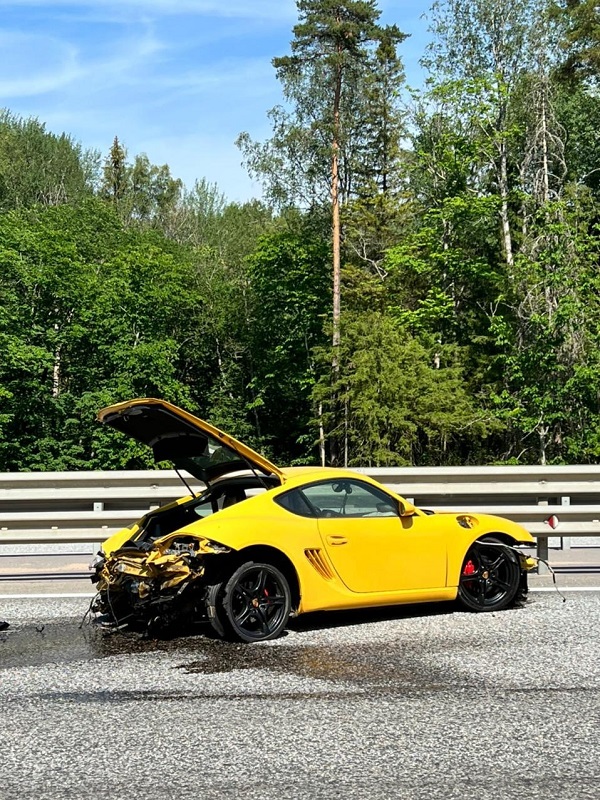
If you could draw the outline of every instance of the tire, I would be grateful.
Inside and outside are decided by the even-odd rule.
[[[248,561],[244,563],[236,569],[227,581],[209,586],[206,595],[206,606],[207,616],[214,631],[220,637],[246,642],[257,642],[270,640],[280,636],[287,624],[291,611],[291,591],[287,580],[280,570],[271,564]]]
[[[471,546],[464,559],[459,580],[458,599],[463,606],[469,610],[478,612],[499,611],[509,607],[515,600],[521,584],[521,571],[518,556],[499,539],[488,537],[486,539]]]
[[[223,619],[223,611],[221,605],[221,601],[224,589],[225,583],[217,583],[208,586],[206,590],[205,599],[205,609],[207,618],[212,630],[217,637],[221,638],[225,638],[226,634],[225,625]]]

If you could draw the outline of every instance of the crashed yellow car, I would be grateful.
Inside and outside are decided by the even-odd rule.
[[[205,489],[161,508],[107,539],[94,564],[92,579],[99,590],[92,609],[104,625],[135,630],[159,631],[206,620],[218,636],[249,642],[269,640],[282,634],[291,616],[314,611],[350,609],[398,604],[457,600],[472,611],[497,611],[524,601],[527,591],[527,572],[534,564],[522,550],[533,546],[532,536],[515,522],[479,513],[433,513],[424,511],[365,475],[342,469],[312,467],[280,468],[238,441],[176,406],[158,399],[137,399],[100,410],[98,420],[152,448],[156,461],[171,461],[177,470],[185,470],[205,484]]]

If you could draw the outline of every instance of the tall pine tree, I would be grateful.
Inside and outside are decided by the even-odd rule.
[[[269,195],[282,203],[323,200],[323,186],[328,185],[331,202],[333,277],[332,352],[332,369],[334,380],[339,368],[340,320],[340,244],[341,240],[340,207],[351,191],[351,148],[358,118],[357,108],[363,101],[364,78],[373,64],[369,57],[385,37],[391,48],[404,38],[396,27],[385,28],[379,24],[380,13],[375,0],[297,0],[299,22],[294,28],[290,55],[272,59],[292,113],[277,108],[270,113],[274,124],[274,137],[267,145],[254,144],[245,133],[238,140],[251,172],[264,177]],[[330,456],[334,463],[339,460],[334,437]],[[304,181],[298,179],[299,171]]]

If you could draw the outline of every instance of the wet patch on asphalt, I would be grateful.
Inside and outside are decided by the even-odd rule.
[[[213,637],[209,624],[199,624],[184,632],[179,631],[159,638],[152,638],[138,633],[106,630],[87,622],[83,625],[80,617],[64,618],[59,622],[45,622],[41,616],[39,623],[15,624],[7,631],[0,633],[0,669],[27,666],[38,666],[51,663],[63,663],[116,656],[158,652],[195,652],[196,660],[189,665],[190,671],[221,672],[258,667],[263,652],[267,651],[264,658],[271,658],[267,652],[276,647],[287,637],[266,643],[248,645],[227,643]],[[389,607],[346,612],[308,614],[290,621],[290,629],[300,635],[312,631],[330,628],[355,626],[408,617],[432,616],[450,611],[447,604],[430,604],[419,606]],[[286,647],[282,659],[288,663],[293,655]]]
[[[12,629],[0,635],[0,669],[13,668],[99,659],[121,655],[133,655],[142,653],[169,652],[192,650],[197,653],[204,643],[215,644],[203,636],[193,635],[172,639],[149,639],[140,635],[121,632],[108,632],[90,625],[80,626],[80,620],[74,620],[70,622],[50,623],[44,626],[28,625],[16,626]]]
[[[345,685],[348,693],[414,693],[445,690],[461,683],[462,676],[432,661],[431,640],[424,649],[423,638],[407,636],[388,642],[345,641],[343,645],[332,645],[331,641],[316,643],[308,641],[311,633],[333,628],[363,626],[388,620],[448,615],[452,607],[446,603],[423,606],[370,609],[358,612],[323,613],[307,615],[290,622],[291,635],[278,640],[252,645],[230,643],[211,638],[209,625],[199,625],[186,635],[157,639],[122,631],[108,631],[91,624],[81,625],[81,618],[66,618],[44,625],[22,624],[0,635],[0,674],[3,669],[86,662],[114,657],[160,654],[172,657],[170,668],[189,675],[210,675],[249,671],[267,672],[275,676],[291,675],[304,679],[324,681],[333,686]],[[157,699],[174,700],[187,698],[165,688],[132,692],[92,692],[84,697],[64,694],[64,701],[102,702]],[[465,634],[439,641],[439,650],[446,655],[453,651],[472,652],[486,647],[485,638],[479,641],[465,630]],[[215,694],[209,690],[206,696],[218,700],[218,688]],[[292,691],[287,699],[306,696]],[[203,687],[198,685],[197,697],[204,697]],[[328,697],[327,687],[315,693]],[[226,692],[225,698],[234,699],[235,693]],[[263,699],[274,698],[270,691]],[[255,695],[243,693],[243,698]],[[259,692],[254,699],[262,699]]]
[[[136,634],[117,632],[108,633],[92,626],[79,627],[77,620],[47,624],[41,632],[33,625],[24,625],[2,635],[0,642],[0,673],[5,669],[83,662],[119,656],[160,653],[174,656],[173,668],[189,675],[205,675],[224,674],[242,671],[265,671],[275,675],[294,675],[301,678],[325,681],[332,685],[346,684],[348,691],[362,693],[368,688],[402,687],[406,690],[443,688],[449,684],[441,675],[424,675],[424,663],[416,652],[410,653],[408,648],[391,646],[383,659],[381,646],[364,644],[337,646],[295,643],[291,646],[281,641],[254,645],[235,644],[209,638],[204,635],[190,635],[167,640],[148,639]],[[52,698],[88,702],[104,702],[153,699],[174,700],[187,698],[167,689],[129,692],[93,692],[84,698],[78,693],[52,693]],[[301,693],[290,692],[288,700],[305,696]],[[330,695],[326,689],[316,693],[326,698]],[[273,693],[266,692],[263,699],[273,698]],[[217,695],[209,691],[207,696],[217,699]],[[229,691],[227,699],[236,699]],[[249,698],[248,693],[239,698]],[[254,699],[261,699],[259,692]]]
[[[260,652],[252,652],[248,649],[233,653],[219,652],[217,658],[179,665],[187,673],[231,672],[235,670],[263,670],[279,676],[292,675],[310,682],[315,681],[326,682],[337,687],[346,686],[345,695],[359,694],[372,696],[392,693],[410,695],[417,693],[445,690],[455,682],[449,674],[434,668],[425,659],[422,652],[410,652],[410,647],[400,649],[395,645],[390,645],[387,659],[382,659],[381,644],[345,645],[341,648],[325,645],[311,645],[294,648],[284,647],[260,648]]]

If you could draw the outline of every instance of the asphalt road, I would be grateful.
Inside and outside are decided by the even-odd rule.
[[[286,637],[274,642],[246,646],[221,643],[199,633],[169,641],[153,641],[79,626],[85,599],[2,599],[0,613],[13,623],[0,637],[0,800],[80,800],[223,798],[348,798],[520,800],[600,798],[600,594],[570,593],[564,604],[556,594],[540,592],[526,609],[480,615],[458,612],[444,605],[300,618]]]

